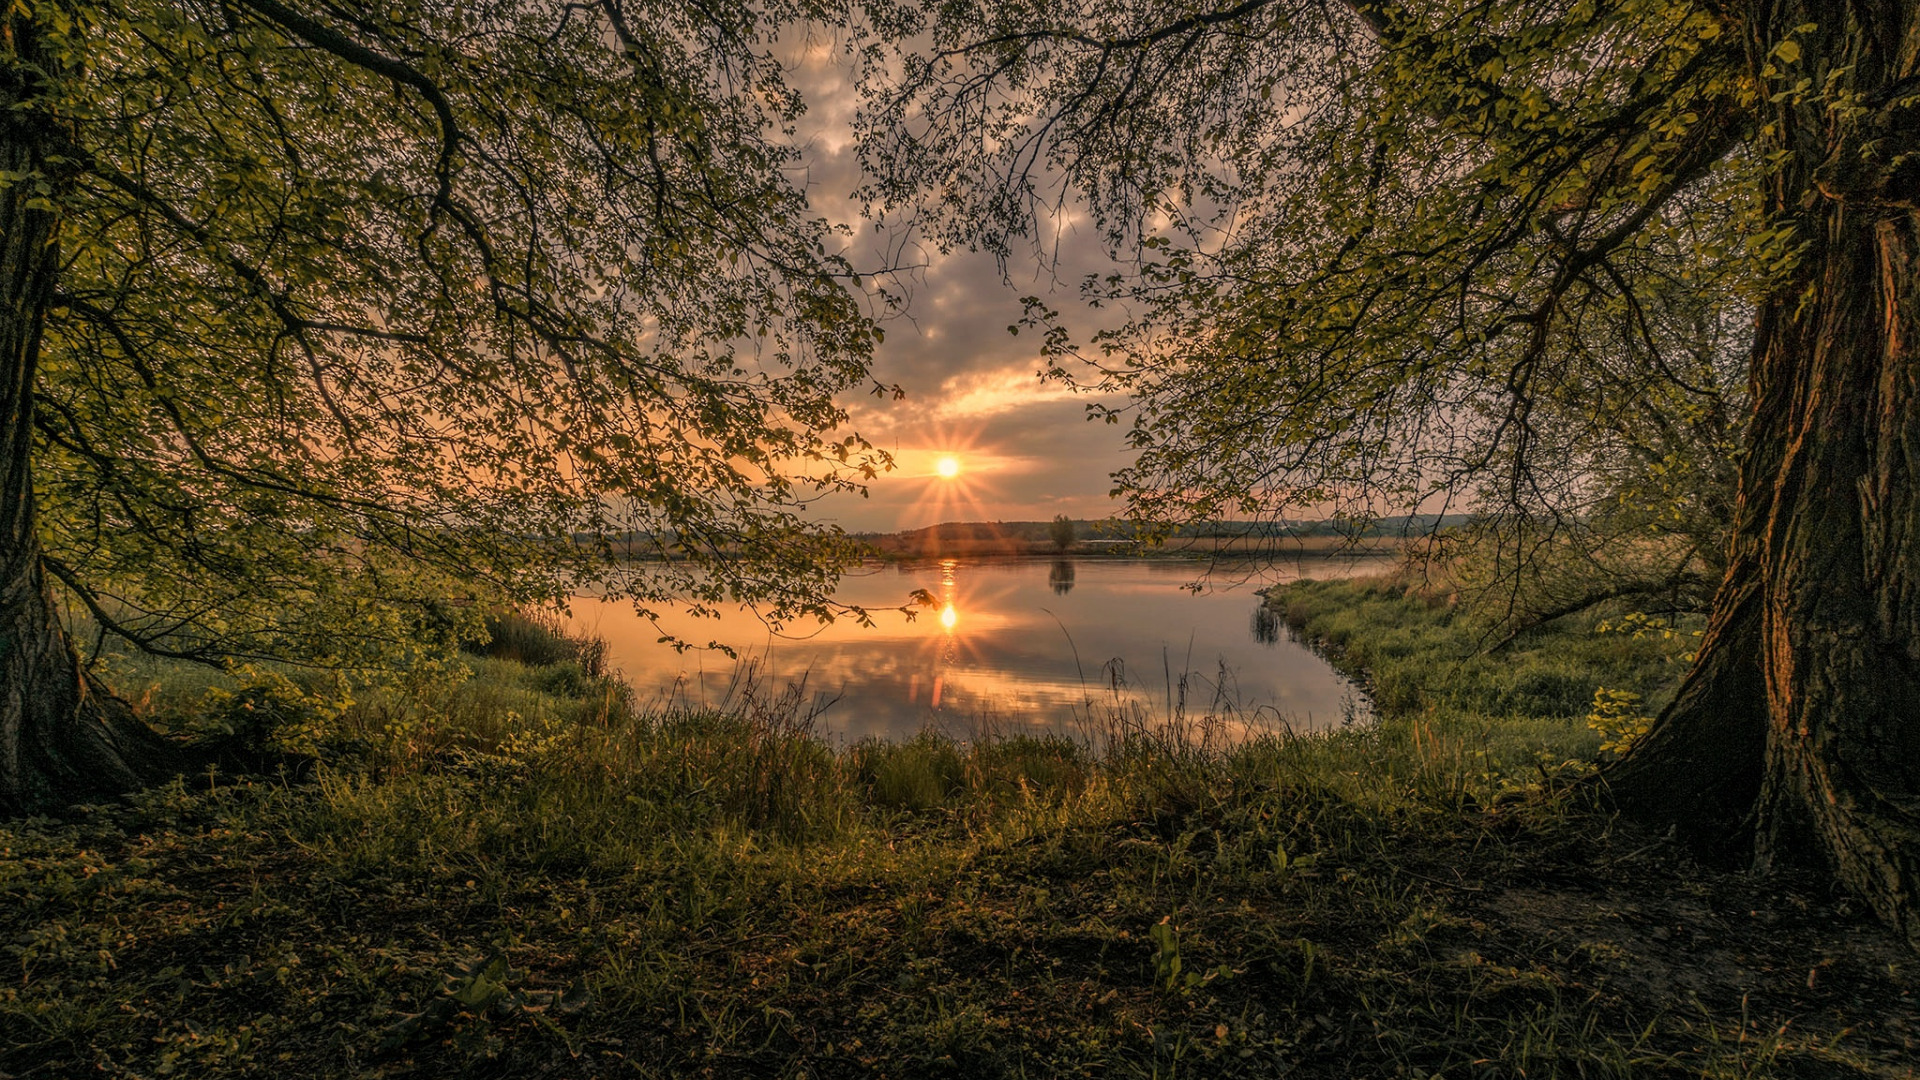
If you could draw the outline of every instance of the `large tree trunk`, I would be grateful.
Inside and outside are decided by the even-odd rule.
[[[1785,32],[1811,22],[1819,29],[1799,37],[1805,69],[1759,85],[1786,89],[1803,73],[1815,88],[1805,102],[1782,98],[1760,150],[1785,151],[1767,196],[1775,221],[1794,221],[1805,248],[1797,267],[1762,306],[1754,355],[1752,418],[1729,569],[1695,670],[1645,742],[1608,775],[1614,796],[1629,813],[1676,826],[1705,845],[1733,843],[1761,869],[1783,861],[1822,864],[1920,947],[1920,594],[1920,352],[1920,158],[1901,164],[1900,155],[1920,153],[1920,110],[1892,108],[1920,70],[1920,16],[1912,3],[1754,4],[1749,45],[1757,72]],[[1858,111],[1828,108],[1818,91],[1833,72]]]
[[[66,636],[46,580],[35,524],[35,500],[32,482],[34,383],[42,331],[59,266],[54,213],[48,198],[58,173],[49,161],[57,132],[52,118],[36,108],[60,59],[44,42],[32,15],[17,10],[7,18],[0,58],[0,167],[18,179],[0,188],[0,813],[34,811],[129,789],[176,764],[171,744],[140,724],[124,704],[92,684]]]

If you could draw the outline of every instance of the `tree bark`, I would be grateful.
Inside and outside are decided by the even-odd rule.
[[[1816,24],[1797,38],[1812,86],[1851,91],[1851,108],[1832,108],[1836,94],[1781,99],[1760,150],[1782,152],[1767,195],[1772,220],[1795,223],[1800,260],[1761,307],[1753,361],[1753,411],[1729,566],[1699,658],[1681,692],[1647,737],[1607,778],[1619,805],[1637,816],[1677,826],[1700,844],[1736,843],[1761,870],[1783,862],[1822,864],[1920,948],[1920,571],[1920,354],[1920,167],[1901,158],[1920,153],[1920,115],[1897,105],[1920,69],[1920,17],[1914,4],[1883,1],[1844,5],[1754,4],[1748,29],[1757,84],[1771,89],[1782,81],[1757,75],[1790,30]]]
[[[139,722],[125,705],[97,686],[82,667],[60,621],[42,564],[32,479],[34,384],[43,330],[59,267],[56,226],[56,122],[41,106],[61,61],[58,51],[46,45],[34,15],[17,9],[7,17],[0,49],[0,169],[15,179],[0,188],[0,813],[32,812],[123,791],[170,770],[178,758],[171,744]]]

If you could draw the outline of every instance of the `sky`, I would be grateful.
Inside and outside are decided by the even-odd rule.
[[[1039,334],[1007,332],[1022,315],[1022,296],[1041,295],[1078,333],[1095,327],[1095,315],[1077,300],[1076,282],[1087,272],[1110,267],[1093,232],[1067,223],[1059,231],[1058,267],[1017,256],[1003,268],[988,254],[908,245],[905,261],[921,267],[899,282],[910,292],[904,313],[889,318],[873,367],[873,378],[906,392],[897,402],[857,391],[845,398],[853,430],[896,457],[897,468],[870,484],[868,499],[837,497],[817,503],[811,515],[856,531],[889,531],[960,520],[1047,520],[1058,514],[1085,520],[1116,515],[1110,473],[1127,463],[1123,427],[1086,421],[1088,397],[1040,379]],[[810,105],[799,126],[809,198],[817,211],[856,230],[848,256],[862,269],[882,265],[900,245],[898,236],[876,231],[849,196],[861,181],[850,136],[856,102],[846,61],[829,41],[793,46],[788,78]],[[957,478],[940,478],[936,462],[949,454],[961,464]]]

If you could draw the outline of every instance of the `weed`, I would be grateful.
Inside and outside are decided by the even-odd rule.
[[[1640,695],[1629,691],[1600,688],[1595,691],[1591,712],[1587,718],[1587,726],[1601,736],[1600,752],[1616,757],[1624,755],[1636,741],[1643,737],[1651,730],[1654,719],[1643,711]]]

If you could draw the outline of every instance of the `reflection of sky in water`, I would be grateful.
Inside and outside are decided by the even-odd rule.
[[[657,631],[624,604],[577,597],[573,624],[608,640],[610,661],[635,685],[644,703],[720,704],[737,676],[735,661],[713,651],[677,652],[656,640],[661,630],[688,640],[725,642],[754,664],[763,698],[803,679],[808,700],[832,703],[818,720],[826,733],[847,738],[905,738],[931,724],[964,736],[975,730],[1084,733],[1083,717],[1105,715],[1117,700],[1159,717],[1182,708],[1188,716],[1228,710],[1305,730],[1340,723],[1356,696],[1350,684],[1261,613],[1256,586],[1306,576],[1340,576],[1379,567],[1379,561],[1308,560],[1223,576],[1226,584],[1190,591],[1200,564],[1150,560],[966,560],[877,565],[844,578],[838,599],[874,611],[873,627],[847,620],[773,635],[751,612],[738,611],[710,620],[669,612]],[[897,610],[919,589],[935,600],[910,618]]]

